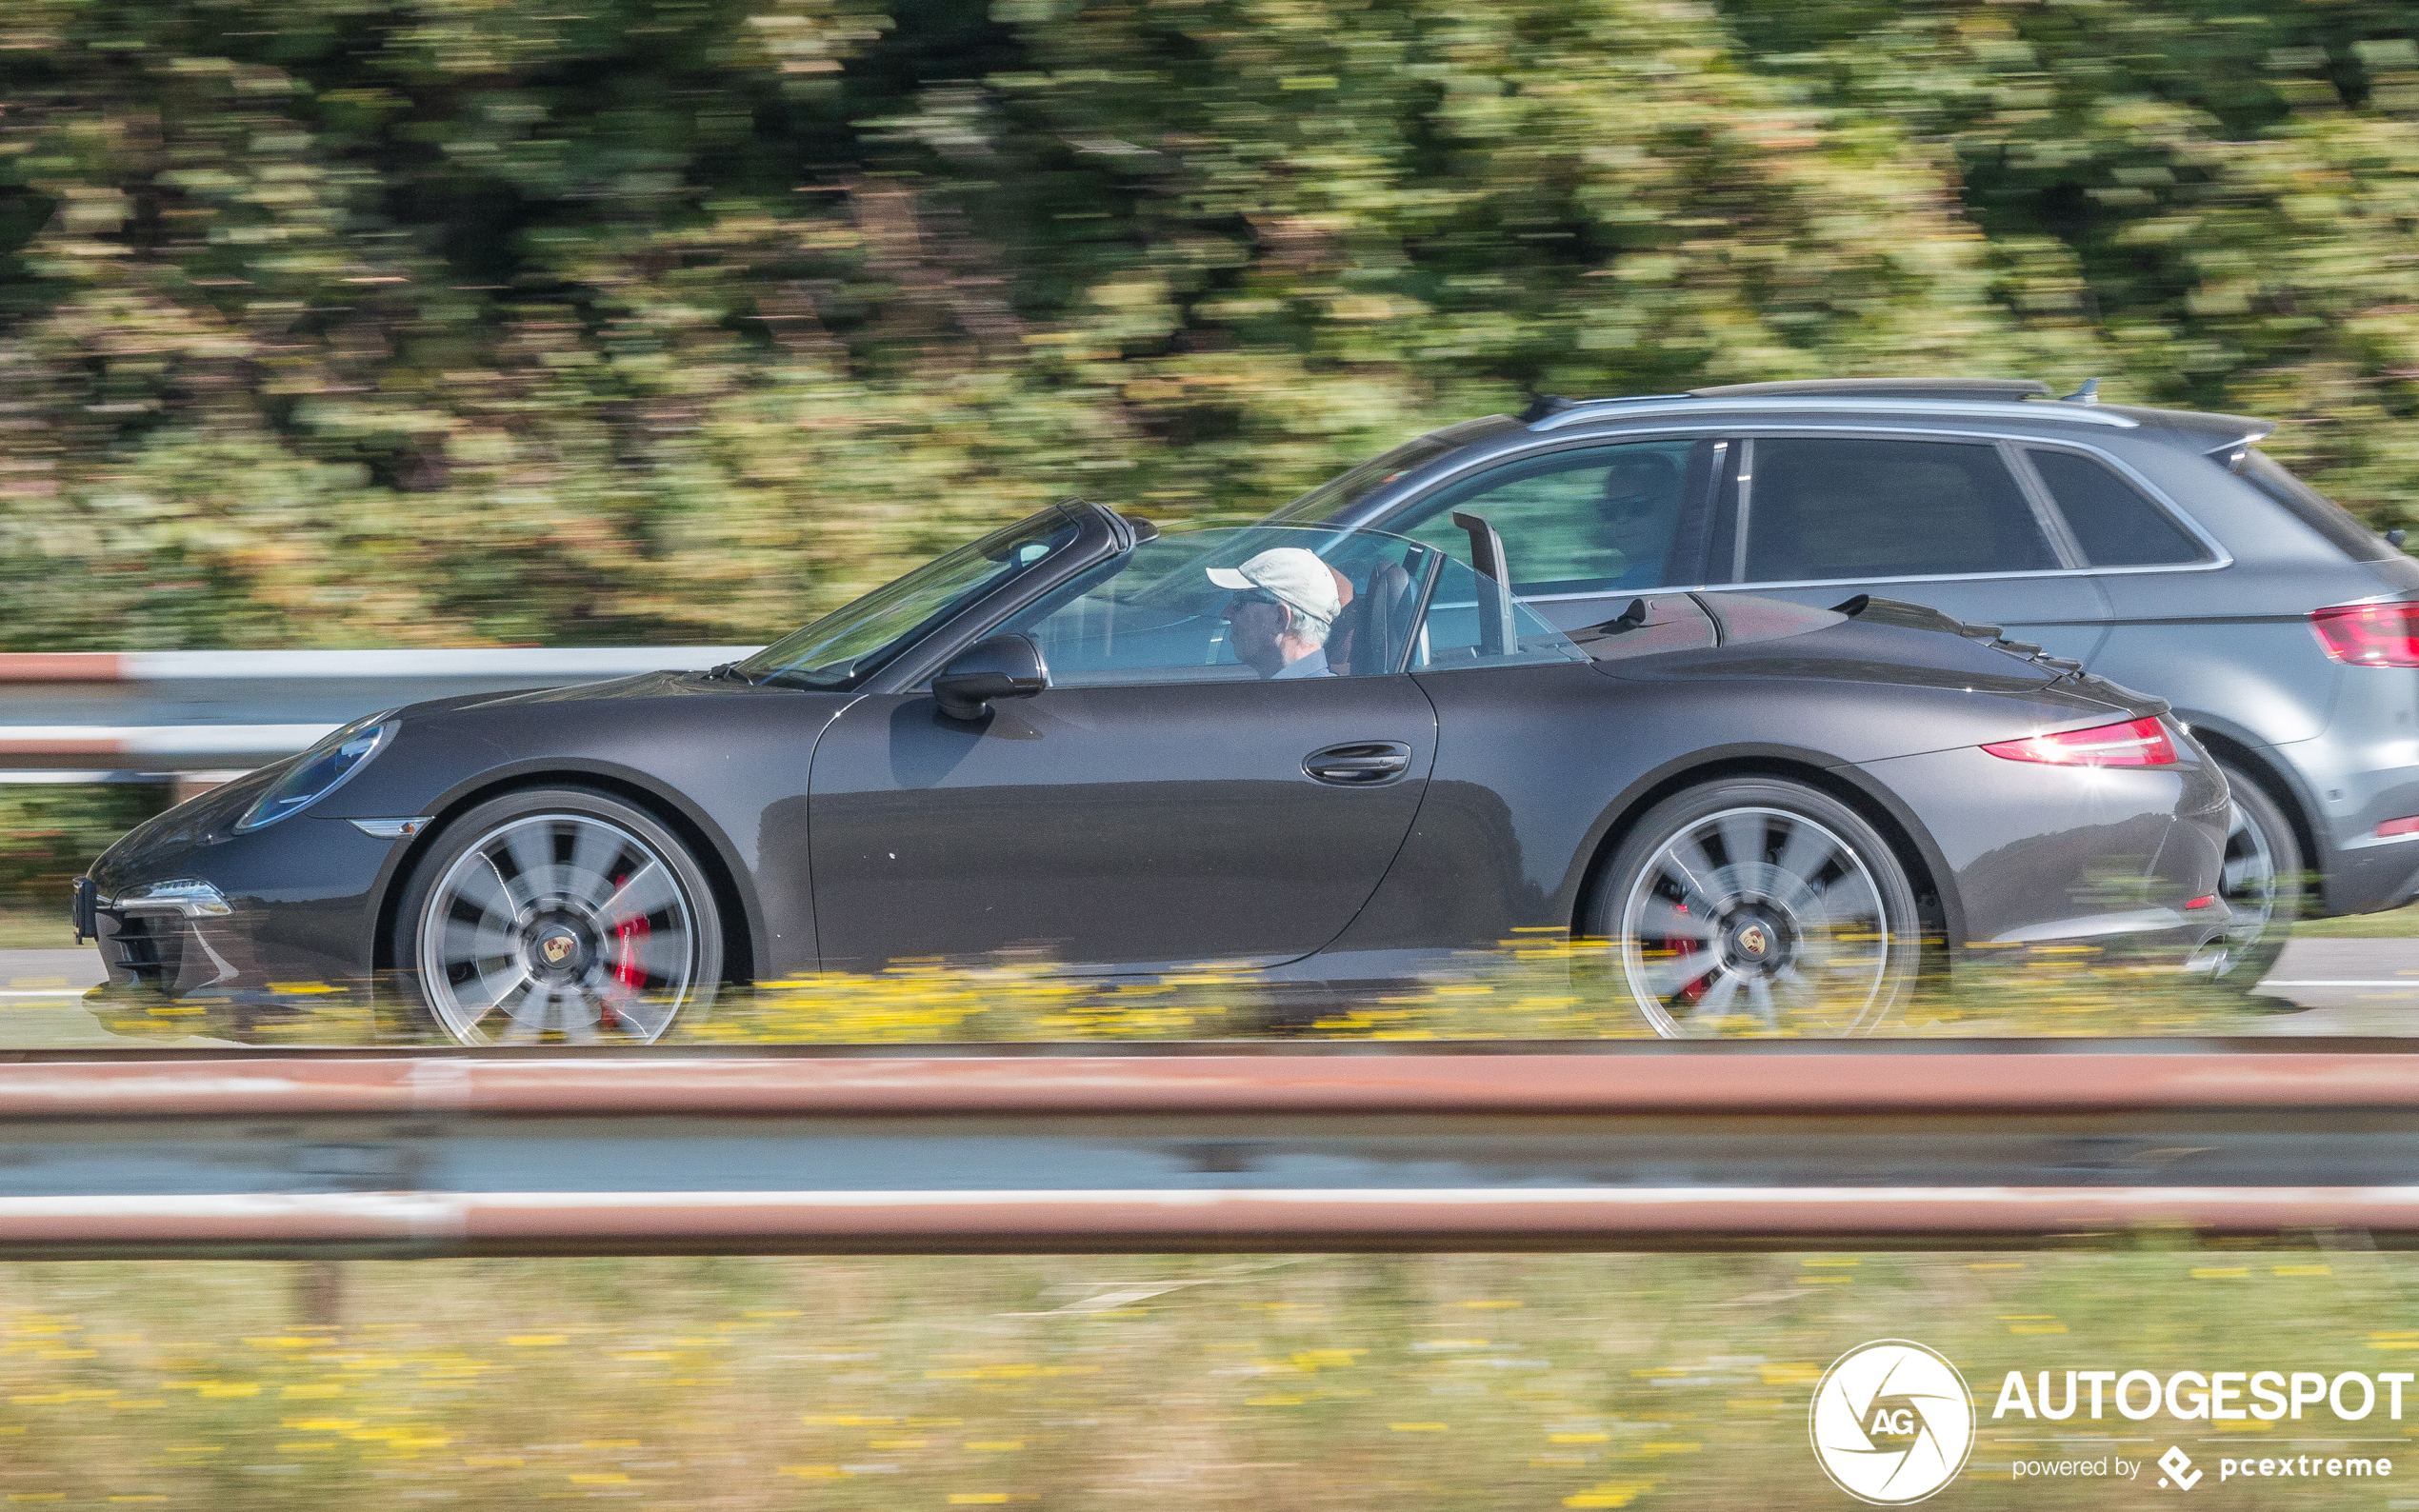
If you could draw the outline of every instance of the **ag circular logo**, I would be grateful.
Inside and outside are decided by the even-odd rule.
[[[1877,1341],[1847,1352],[1828,1369],[1816,1386],[1809,1414],[1812,1447],[1827,1475],[1842,1490],[1860,1501],[1878,1505],[1902,1505],[1921,1501],[1946,1486],[1961,1471],[1971,1450],[1974,1434],[1974,1407],[1963,1379],[1948,1360],[1925,1346],[1906,1341]]]

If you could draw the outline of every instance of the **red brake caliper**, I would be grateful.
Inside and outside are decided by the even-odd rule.
[[[615,928],[617,944],[613,974],[616,982],[626,988],[635,989],[640,986],[644,975],[632,945],[633,939],[644,939],[650,932],[650,925],[646,916],[633,916],[620,922]],[[621,1015],[609,1004],[605,1007],[606,1014],[618,1023]]]
[[[1706,990],[1705,976],[1701,974],[1686,983],[1679,995],[1683,1001],[1692,1005],[1702,998]],[[1699,947],[1698,942],[1689,937],[1681,937],[1668,942],[1678,958],[1685,959],[1696,953]],[[1684,914],[1689,912],[1685,902],[1673,905],[1674,912]]]

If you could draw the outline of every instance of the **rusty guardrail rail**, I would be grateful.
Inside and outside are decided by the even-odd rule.
[[[348,720],[384,708],[453,694],[506,691],[620,676],[668,667],[702,667],[752,653],[754,647],[668,647],[404,649],[86,653],[0,653],[0,780],[27,780],[45,771],[120,780],[183,771],[244,769],[294,753]]]
[[[2419,1051],[2405,1044],[2304,1050],[2269,1042],[1825,1045],[1440,1045],[1406,1053],[1340,1045],[824,1047],[732,1054],[144,1052],[98,1059],[20,1053],[0,1064],[0,1257],[295,1256],[590,1253],[2001,1247],[2125,1239],[2147,1224],[2251,1240],[2355,1229],[2378,1244],[2419,1243]]]

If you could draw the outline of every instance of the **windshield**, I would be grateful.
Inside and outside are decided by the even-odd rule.
[[[1420,437],[1353,468],[1303,495],[1268,516],[1268,523],[1323,521],[1336,517],[1367,494],[1403,475],[1474,440],[1509,428],[1520,428],[1518,421],[1500,415],[1457,424]]]
[[[1003,583],[1070,547],[1080,534],[1080,521],[1070,509],[1061,505],[946,554],[796,631],[740,663],[734,670],[753,682],[813,688],[842,688],[875,669],[923,633]]]

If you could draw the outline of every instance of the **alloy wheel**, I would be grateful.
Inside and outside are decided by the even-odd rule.
[[[697,989],[700,955],[696,911],[669,860],[634,831],[592,814],[542,813],[512,819],[483,834],[452,861],[430,890],[421,915],[418,953],[422,986],[438,1025],[462,1043],[621,1038],[654,1041]]]
[[[1838,833],[1808,816],[1774,807],[1741,806],[1693,819],[1663,842],[1633,874],[1621,910],[1618,946],[1627,981],[1640,1011],[1662,1035],[1804,1032],[1847,1034],[1871,1028],[1889,1011],[1900,988],[1890,966],[1896,942],[1880,888],[1867,860]]]

